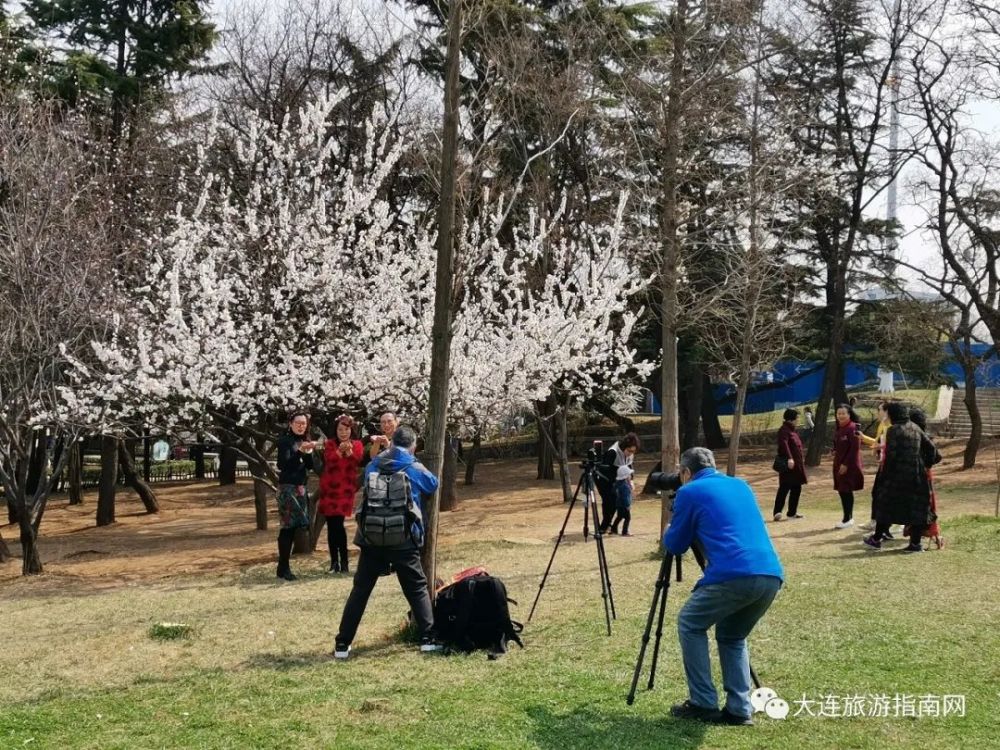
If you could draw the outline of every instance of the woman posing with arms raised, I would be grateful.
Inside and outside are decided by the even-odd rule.
[[[336,421],[336,440],[327,442],[323,457],[323,469],[320,481],[320,497],[317,511],[326,517],[329,550],[331,561],[329,573],[349,573],[347,538],[344,522],[353,512],[356,492],[358,488],[359,470],[364,453],[361,441],[354,438],[355,423],[352,417],[342,414]]]

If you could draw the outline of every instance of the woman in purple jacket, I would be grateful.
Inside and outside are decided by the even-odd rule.
[[[783,414],[784,423],[779,429],[777,437],[777,454],[787,461],[785,470],[779,472],[779,485],[774,505],[773,516],[774,521],[781,521],[786,499],[788,499],[788,511],[787,518],[792,519],[804,518],[797,511],[803,484],[808,483],[803,456],[803,444],[796,430],[797,419],[799,415],[797,410],[789,408]]]
[[[843,512],[842,521],[834,526],[839,529],[853,527],[854,492],[864,488],[864,480],[861,450],[860,429],[852,419],[849,406],[841,403],[836,410],[836,427],[832,452],[833,458],[833,474],[835,489],[840,495]]]

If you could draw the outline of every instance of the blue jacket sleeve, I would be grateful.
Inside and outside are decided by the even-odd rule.
[[[674,505],[673,516],[663,538],[663,545],[670,554],[680,555],[687,551],[694,539],[695,527],[695,521],[694,504],[686,493],[680,492],[677,496]]]
[[[421,465],[413,467],[413,471],[409,472],[411,482],[422,496],[426,497],[434,493],[440,484],[437,477]]]

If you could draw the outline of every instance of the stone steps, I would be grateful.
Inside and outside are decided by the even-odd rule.
[[[1000,389],[979,389],[977,393],[977,403],[983,423],[983,433],[984,437],[1000,435]],[[951,437],[968,437],[971,433],[971,422],[968,412],[962,399],[963,393],[961,388],[955,390],[950,414],[947,423],[947,431]]]

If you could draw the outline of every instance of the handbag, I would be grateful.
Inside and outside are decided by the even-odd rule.
[[[780,473],[788,470],[788,458],[779,455],[774,458],[772,467],[774,471]]]

